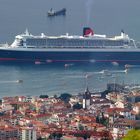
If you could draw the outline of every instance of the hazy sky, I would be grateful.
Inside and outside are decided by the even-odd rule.
[[[140,38],[140,33],[139,29],[140,23],[140,0],[0,0],[0,42],[11,42],[14,38],[14,36],[18,34],[23,32],[27,28],[34,34],[39,34],[42,32],[52,35],[56,35],[63,34],[67,32],[71,34],[82,34],[82,30],[83,26],[89,26],[94,28],[95,33],[111,35],[119,34],[122,28],[132,37],[138,39]],[[58,10],[64,7],[67,8],[67,13],[66,17],[56,17],[50,20],[47,16],[47,11],[51,8]]]

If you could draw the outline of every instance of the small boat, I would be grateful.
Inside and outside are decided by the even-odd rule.
[[[41,64],[41,61],[35,61],[36,66],[37,65]]]
[[[65,64],[64,66],[65,68],[68,67],[75,65],[72,63],[68,64]]]
[[[18,80],[15,82],[19,83],[23,83],[23,80]]]
[[[66,13],[66,8],[64,8],[58,11],[56,11],[51,8],[48,12],[48,16],[52,16],[65,15]]]

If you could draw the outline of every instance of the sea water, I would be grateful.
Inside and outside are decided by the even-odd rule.
[[[131,84],[140,84],[140,75],[139,71],[140,66],[134,66],[130,68],[129,68],[127,72],[123,71],[126,69],[125,68],[124,66],[108,65],[109,66],[95,65],[94,63],[88,64],[81,64],[81,65],[72,63],[74,64],[60,65],[61,66],[55,65],[41,64],[37,65],[33,64],[25,64],[19,65],[15,64],[9,65],[0,65],[0,93],[1,97],[5,96],[28,95],[38,96],[42,94],[46,94],[50,96],[57,95],[64,93],[76,94],[84,92],[87,86],[88,86],[90,91],[93,92],[97,92],[105,90],[108,83]],[[107,73],[105,72],[103,71],[107,71]]]

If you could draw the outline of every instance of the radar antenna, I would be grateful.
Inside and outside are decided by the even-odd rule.
[[[27,28],[26,27],[25,34],[26,35],[30,35],[30,34]]]

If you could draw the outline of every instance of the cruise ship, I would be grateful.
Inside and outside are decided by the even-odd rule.
[[[132,39],[126,34],[122,30],[120,35],[108,37],[107,35],[103,35],[95,34],[93,30],[92,29],[88,27],[84,27],[83,30],[83,35],[69,35],[67,32],[65,35],[55,36],[48,36],[43,33],[40,34],[42,35],[37,36],[33,35],[27,30],[22,34],[16,36],[14,41],[11,45],[5,44],[6,45],[1,45],[0,50],[0,61],[3,62],[32,62],[37,64],[44,63],[62,62],[66,63],[70,62],[91,62],[95,63],[99,62],[110,63],[114,63],[112,62],[119,63],[127,64],[134,63],[140,63],[140,47],[139,43]]]

